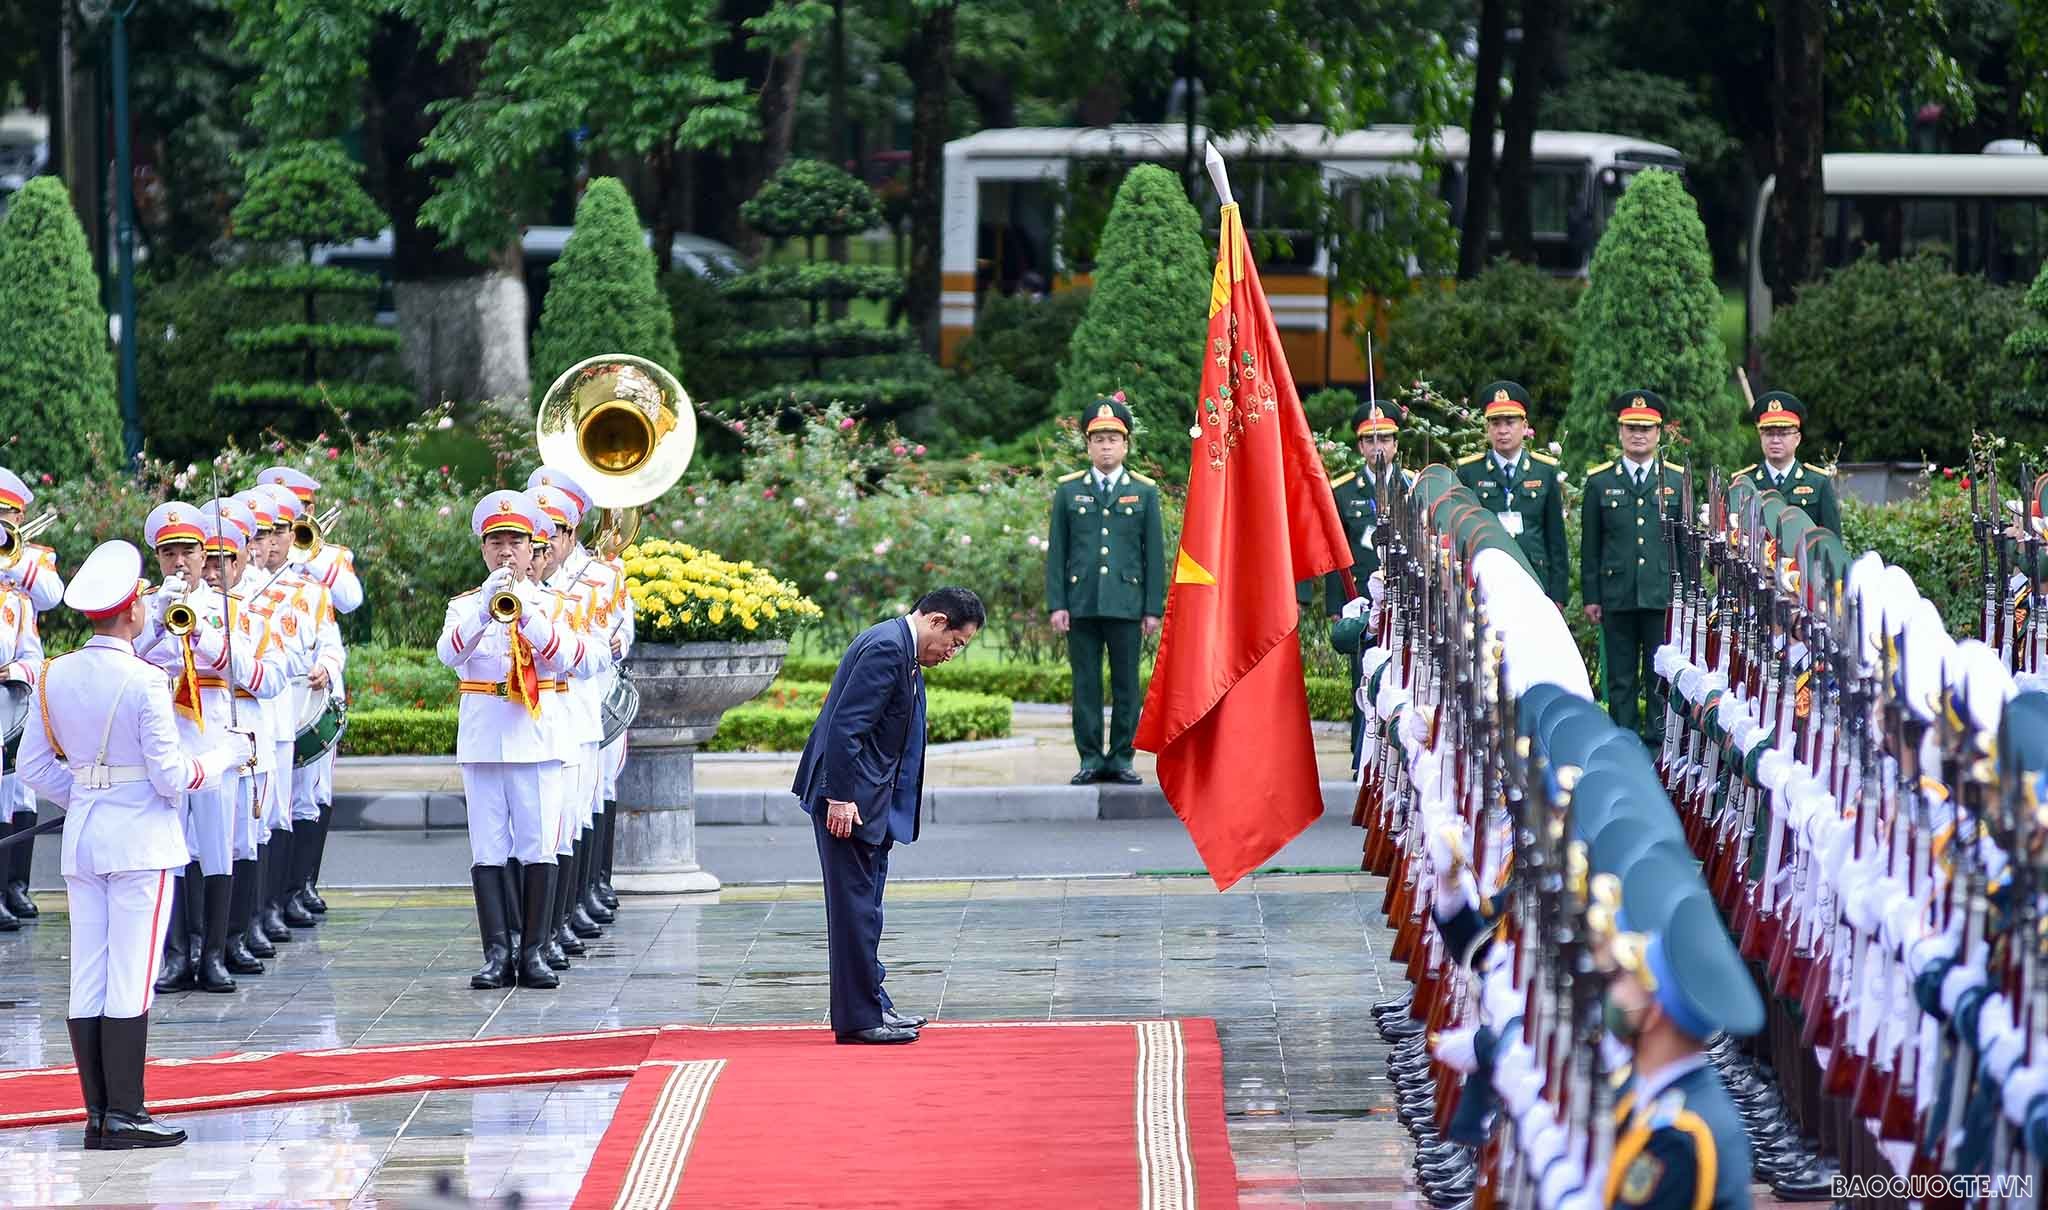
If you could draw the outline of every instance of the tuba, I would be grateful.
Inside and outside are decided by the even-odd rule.
[[[560,375],[543,395],[536,418],[537,440],[543,463],[571,473],[605,515],[594,545],[600,557],[611,558],[632,542],[639,526],[639,508],[665,494],[681,477],[693,456],[697,433],[693,404],[676,376],[650,360],[626,354],[606,354],[581,361]]]

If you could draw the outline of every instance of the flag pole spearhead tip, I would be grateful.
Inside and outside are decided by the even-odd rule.
[[[1231,193],[1226,168],[1222,157],[1212,142],[1206,144],[1204,160],[1205,167],[1219,195],[1222,204],[1227,205],[1232,204],[1234,200]]]

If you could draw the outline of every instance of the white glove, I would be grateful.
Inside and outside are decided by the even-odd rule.
[[[228,740],[226,746],[232,757],[229,768],[233,770],[242,768],[251,764],[255,753],[253,731],[229,729],[226,733]]]
[[[1385,592],[1384,570],[1376,570],[1368,576],[1366,584],[1367,592],[1373,607],[1377,608],[1383,599]]]
[[[1438,1035],[1432,1051],[1436,1059],[1462,1074],[1469,1074],[1476,1069],[1477,1062],[1474,1044],[1476,1027],[1467,1026],[1445,1031]]]
[[[1348,620],[1357,618],[1363,615],[1372,604],[1365,596],[1354,598],[1345,604],[1341,611],[1341,618]]]

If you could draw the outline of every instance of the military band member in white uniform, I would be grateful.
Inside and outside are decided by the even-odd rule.
[[[585,952],[584,941],[602,936],[601,922],[590,914],[585,903],[602,770],[599,679],[612,669],[608,645],[593,636],[587,600],[569,579],[566,564],[574,552],[573,530],[581,509],[573,496],[561,488],[541,486],[528,491],[554,530],[545,553],[535,560],[539,581],[558,602],[550,619],[569,626],[583,644],[584,660],[558,674],[558,700],[562,708],[562,746],[564,762],[562,822],[558,842],[558,884],[556,900],[556,941],[570,957]]]
[[[522,930],[515,972],[510,958],[506,879],[501,869],[513,858],[521,862],[518,891],[524,922],[546,922],[556,874],[554,846],[542,789],[544,775],[559,778],[559,764],[542,720],[557,668],[582,662],[581,642],[549,623],[538,588],[525,579],[533,559],[532,538],[543,522],[524,493],[510,490],[490,493],[473,509],[472,524],[488,574],[480,588],[450,600],[437,650],[442,661],[461,678],[457,759],[463,773],[473,864],[471,872],[486,962],[471,979],[475,988],[498,988],[516,979],[520,986],[554,988],[560,979],[545,961],[540,926]],[[517,618],[499,621],[491,610],[502,592],[517,602]]]
[[[17,683],[32,694],[45,657],[35,609],[28,596],[15,587],[0,586],[0,681]],[[28,892],[28,859],[34,839],[24,835],[0,854],[0,888],[4,888],[4,896],[0,896],[0,932],[16,931],[40,915]],[[0,821],[0,838],[12,832],[25,834],[35,826],[34,795],[18,778],[11,753],[0,776],[0,817],[8,816],[11,808],[25,801],[29,807],[15,811],[13,827]]]
[[[66,809],[61,868],[67,886],[71,940],[68,1028],[88,1114],[85,1139],[87,1148],[119,1149],[177,1145],[185,1132],[153,1122],[144,1109],[143,1080],[149,1011],[169,908],[171,872],[187,863],[187,850],[178,797],[215,786],[225,771],[243,763],[253,751],[248,735],[217,734],[201,754],[180,747],[169,686],[159,670],[136,657],[132,644],[146,625],[141,553],[124,540],[99,546],[80,567],[63,600],[87,617],[95,634],[81,649],[50,662],[41,688],[38,715],[24,731],[21,776],[37,793]]]
[[[194,751],[206,746],[209,726],[218,734],[227,728],[226,686],[231,673],[243,680],[250,676],[252,648],[231,642],[221,596],[205,584],[204,518],[198,508],[173,500],[156,507],[144,521],[145,541],[155,554],[162,582],[145,594],[145,627],[133,644],[136,655],[161,670],[170,686],[181,745]],[[236,986],[225,965],[225,943],[232,875],[232,807],[228,796],[239,784],[239,770],[232,770],[216,786],[182,796],[188,864],[176,884],[157,992],[167,994],[199,987],[209,992],[230,993]],[[174,634],[174,623],[189,627]],[[174,610],[190,618],[173,618]]]
[[[274,574],[263,569],[264,551],[274,540],[275,508],[268,490],[251,489],[230,497],[231,515],[247,519],[250,527],[233,592],[245,604],[245,617],[267,637],[258,650],[280,662],[287,688],[255,704],[255,716],[250,723],[258,738],[252,787],[254,797],[248,814],[238,814],[236,835],[237,887],[234,913],[242,923],[241,939],[252,963],[277,955],[265,910],[278,879],[270,843],[270,820],[275,817],[279,782],[275,735],[291,712],[290,678],[304,673],[308,657],[302,644],[288,642],[273,620],[277,599],[267,591],[275,584]],[[230,940],[231,972],[244,973],[232,964],[238,947]],[[276,930],[289,939],[289,931],[278,918]]]
[[[594,600],[590,633],[603,638],[610,648],[613,669],[600,675],[596,698],[601,705],[610,692],[634,640],[634,610],[620,558],[601,559],[575,537],[581,520],[592,515],[594,504],[587,491],[567,472],[546,465],[530,475],[528,487],[558,487],[570,494],[579,507],[579,518],[571,527],[574,541],[565,561],[566,573],[591,587]],[[623,733],[601,749],[602,760],[598,798],[600,814],[597,823],[589,890],[585,897],[586,911],[597,907],[613,913],[621,906],[610,881],[616,833],[617,781],[627,755],[627,740]],[[602,924],[612,921],[592,909],[592,918]]]
[[[0,550],[8,565],[0,568],[0,588],[21,594],[30,601],[33,613],[45,612],[59,604],[65,588],[53,549],[25,540],[21,558]],[[28,891],[34,839],[22,839],[0,853],[0,931],[10,931],[10,918],[26,921],[35,919],[39,913]],[[0,836],[31,833],[37,823],[35,795],[16,778],[9,777],[0,783]],[[17,527],[23,524],[35,494],[14,471],[0,466],[0,523]]]
[[[333,611],[340,616],[354,613],[363,602],[363,590],[354,564],[354,551],[319,532],[310,558],[292,562],[293,569],[322,586],[328,593]],[[316,916],[326,914],[327,906],[316,887],[332,816],[334,753],[332,749],[302,771],[312,778],[307,788],[318,810],[311,833],[310,852],[301,864],[309,869],[296,894],[304,908]],[[259,484],[279,485],[292,491],[302,503],[307,517],[317,518],[320,512],[317,498],[322,483],[297,468],[279,464],[258,475]],[[335,696],[346,702],[345,690],[338,675],[334,687]]]

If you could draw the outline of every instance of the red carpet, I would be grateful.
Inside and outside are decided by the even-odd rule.
[[[1221,1210],[1239,1205],[1223,1115],[1220,1052],[1212,1021],[933,1024],[915,1046],[882,1048],[835,1046],[828,1031],[812,1026],[682,1027],[153,1062],[148,1079],[151,1110],[162,1113],[332,1098],[523,1083],[632,1077],[575,1202],[578,1208],[701,1206],[744,1207],[1137,1207],[1141,1210]],[[0,1073],[0,1126],[45,1125],[82,1118],[75,1073],[67,1067]]]

